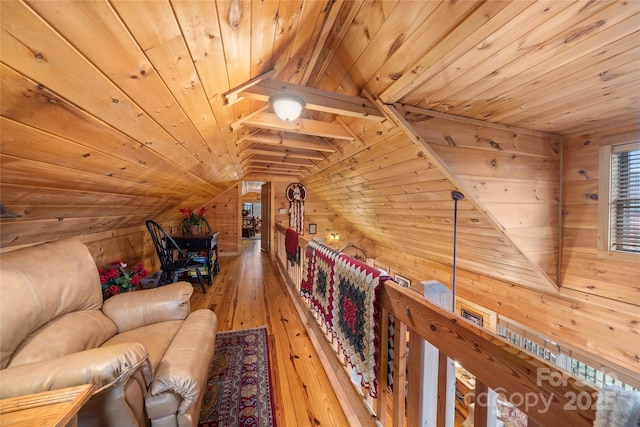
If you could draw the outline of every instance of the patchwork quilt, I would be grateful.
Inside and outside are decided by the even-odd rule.
[[[303,271],[303,278],[301,284],[301,295],[310,301],[312,308],[320,315],[326,326],[330,328],[332,323],[332,316],[334,293],[333,294],[334,284],[334,265],[340,253],[315,241],[311,240],[307,246],[305,254],[306,254],[307,262]]]
[[[338,343],[343,354],[361,378],[361,384],[373,398],[377,396],[377,366],[379,346],[378,340],[379,332],[378,320],[379,316],[376,302],[380,284],[385,280],[391,280],[388,276],[384,275],[378,270],[344,254],[339,253],[312,240],[306,250],[307,262],[301,285],[301,295],[309,300],[313,309],[320,315],[322,321]]]

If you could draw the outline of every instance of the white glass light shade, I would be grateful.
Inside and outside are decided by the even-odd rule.
[[[304,100],[298,96],[286,93],[270,96],[270,102],[277,116],[286,121],[296,120],[300,115],[305,104]]]

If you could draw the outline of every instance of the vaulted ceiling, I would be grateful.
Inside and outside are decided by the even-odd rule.
[[[279,177],[303,181],[337,212],[372,239],[399,250],[416,245],[415,256],[450,262],[437,239],[450,238],[451,190],[464,189],[461,263],[464,267],[537,288],[554,290],[557,276],[558,186],[558,138],[638,121],[640,101],[640,2],[634,1],[248,1],[156,1],[102,0],[89,2],[1,1],[1,49],[2,202],[23,214],[32,231],[45,238],[127,227],[182,205],[202,204],[241,179],[262,180]],[[492,173],[465,164],[456,148],[501,151],[491,159],[493,168],[525,153],[542,171],[535,185],[526,180],[511,183],[529,195],[520,200],[534,211],[524,233],[492,186]],[[278,122],[271,111],[267,96],[283,88],[303,95],[309,106],[296,123]],[[22,231],[2,234],[2,245],[29,243]],[[500,141],[480,136],[486,127],[505,134]],[[457,126],[473,126],[453,143]]]

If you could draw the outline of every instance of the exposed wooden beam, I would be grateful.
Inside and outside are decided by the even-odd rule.
[[[351,26],[342,24],[344,25],[333,26],[332,31],[331,38],[322,45],[323,49],[316,55],[312,56],[316,62],[314,67],[308,67],[302,81],[307,85],[313,87],[317,86],[334,57],[338,47],[342,42],[348,31]],[[343,7],[351,6],[348,15],[339,21],[342,23],[352,23],[365,0],[353,0]],[[336,34],[336,28],[340,30]],[[321,55],[323,55],[321,60]]]
[[[309,137],[302,135],[273,134],[261,132],[257,132],[245,137],[243,142],[249,141],[265,145],[282,146],[299,149],[333,153],[337,151],[331,144],[316,137]]]
[[[251,163],[246,166],[250,169],[273,170],[278,171],[283,170],[294,171],[299,173],[305,170],[306,168],[302,166],[277,164],[273,163],[269,164],[255,163]]]
[[[252,167],[247,170],[247,174],[253,173],[256,174],[267,174],[272,175],[293,176],[299,176],[300,172],[295,170],[279,170],[277,171],[266,168],[254,168]]]
[[[263,112],[249,118],[243,122],[243,125],[257,127],[267,129],[281,130],[294,133],[324,137],[353,141],[354,138],[349,131],[344,128],[341,124],[317,121],[308,119],[300,118],[294,121],[288,122],[281,119],[275,114]]]
[[[261,82],[262,81],[275,75],[276,71],[275,69],[271,69],[257,77],[223,94],[223,96],[226,105],[231,105],[239,101],[244,98],[239,96],[240,93],[248,88]]]
[[[258,129],[251,132],[250,132],[245,135],[244,135],[236,141],[236,145],[238,146],[244,143],[249,141],[249,139],[253,136],[258,135],[262,133],[262,130]]]
[[[284,170],[295,171],[299,173],[305,170],[307,168],[300,166],[291,165],[271,164],[263,164],[258,163],[254,164],[250,164],[247,166],[251,169],[275,170]]]
[[[353,142],[354,146],[359,147],[357,148],[364,147],[365,143],[356,135],[353,133],[342,117],[338,116],[335,119],[337,123],[339,123],[347,129],[347,131],[354,137]]]
[[[316,153],[310,152],[303,153],[294,151],[287,148],[275,151],[252,147],[244,149],[238,154],[242,156],[246,154],[253,155],[281,156],[283,156],[290,158],[297,158],[320,161],[326,159],[321,155]]]
[[[261,107],[255,111],[241,118],[235,122],[230,125],[231,130],[235,132],[236,131],[237,131],[243,126],[245,122],[249,121],[254,117],[262,113],[268,109],[268,105],[266,105]]]
[[[311,161],[304,159],[291,159],[286,157],[280,156],[273,158],[274,157],[257,156],[255,155],[245,160],[245,161],[253,163],[279,164],[286,165],[298,166],[309,167],[314,165]]]
[[[366,98],[334,93],[318,89],[305,87],[269,79],[265,79],[258,83],[246,88],[239,94],[240,96],[267,102],[272,95],[284,92],[291,93],[299,96],[305,100],[305,108],[311,110],[334,114],[380,121],[385,119],[384,115],[379,111],[377,107]]]

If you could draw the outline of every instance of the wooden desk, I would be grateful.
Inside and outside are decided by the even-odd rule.
[[[0,426],[22,426],[26,427],[37,426],[50,426],[63,427],[69,425],[77,425],[77,413],[89,399],[97,388],[96,384],[85,384],[76,386],[0,400]]]
[[[219,232],[212,232],[199,235],[173,235],[171,236],[180,247],[180,248],[189,252],[196,251],[207,251],[207,262],[208,272],[207,279],[210,286],[212,279],[212,274],[215,275],[219,274],[220,268],[218,262],[218,240]],[[215,260],[212,261],[212,255],[215,254]]]

